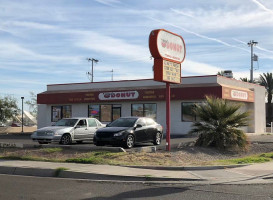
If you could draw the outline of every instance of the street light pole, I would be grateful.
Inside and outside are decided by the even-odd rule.
[[[22,101],[22,133],[24,133],[23,127],[24,125],[23,110],[23,103],[24,97],[21,97]]]

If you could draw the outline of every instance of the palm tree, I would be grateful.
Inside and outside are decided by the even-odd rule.
[[[223,71],[219,71],[218,70],[217,75],[219,75],[223,76],[224,72]]]
[[[250,79],[249,81],[247,77],[244,78],[240,78],[241,81],[246,82],[250,82]]]
[[[268,112],[267,122],[271,122],[272,120],[272,106],[271,101],[272,103],[273,86],[273,82],[272,73],[263,73],[263,75],[260,75],[260,85],[264,86],[266,90],[267,94],[268,105],[267,109],[268,107],[267,114]]]
[[[200,117],[200,121],[194,122],[192,126],[194,127],[189,133],[197,133],[199,136],[196,142],[196,146],[209,146],[216,147],[220,149],[234,148],[237,147],[243,149],[247,147],[248,142],[245,133],[241,130],[237,128],[248,125],[248,119],[249,113],[247,112],[240,113],[239,111],[241,104],[231,102],[227,100],[217,98],[209,96],[206,97],[206,102],[203,104],[196,105],[196,108],[194,110],[195,114]]]

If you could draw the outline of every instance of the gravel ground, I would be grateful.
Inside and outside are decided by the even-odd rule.
[[[204,165],[210,161],[228,159],[239,158],[255,154],[259,154],[264,153],[273,152],[273,137],[272,133],[267,135],[248,135],[248,138],[250,142],[250,146],[249,147],[246,151],[234,152],[231,151],[227,152],[221,151],[214,148],[212,148],[198,147],[194,146],[194,142],[182,143],[178,146],[178,151],[174,152],[173,155],[175,159],[179,162],[183,163],[185,165]]]
[[[102,164],[132,165],[146,165],[153,166],[151,165],[170,166],[198,166],[211,164],[211,161],[228,159],[245,157],[249,155],[273,152],[273,134],[269,135],[250,135],[249,137],[250,145],[247,151],[233,152],[230,151],[228,152],[221,151],[214,148],[210,148],[198,147],[194,146],[194,140],[186,140],[180,143],[175,151],[171,152],[167,152],[164,150],[160,150],[155,153],[134,153],[116,154],[109,156],[102,157]],[[0,149],[0,156],[18,156],[40,158],[66,161],[65,160],[71,158],[89,157],[92,152],[79,150],[65,149],[58,151],[54,152],[49,152],[45,149],[39,149]]]

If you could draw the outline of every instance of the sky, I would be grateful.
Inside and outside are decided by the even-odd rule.
[[[89,57],[100,60],[94,64],[94,82],[111,81],[113,69],[113,81],[154,78],[152,69],[153,63],[148,45],[148,40],[150,32],[155,29],[165,29],[180,35],[184,38],[186,46],[186,58],[182,65],[182,76],[195,76],[212,75],[223,70],[232,70],[236,79],[250,77],[250,47],[246,44],[251,40],[257,41],[258,45],[254,47],[254,52],[259,58],[258,62],[254,62],[254,78],[258,78],[260,74],[273,71],[273,1],[265,0],[178,0],[168,0],[164,1],[154,0],[41,0],[0,0],[0,97],[9,95],[17,99],[19,107],[21,103],[21,96],[25,96],[25,100],[30,100],[30,92],[39,93],[46,91],[47,84],[55,84],[89,82],[91,78],[87,74],[91,69],[91,62],[87,62]]]

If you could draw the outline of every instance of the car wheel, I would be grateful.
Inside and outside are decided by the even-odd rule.
[[[64,145],[68,145],[72,143],[71,136],[68,134],[64,134],[61,138],[61,139],[60,143]]]
[[[125,144],[125,148],[132,148],[134,146],[135,140],[134,136],[131,134],[129,134],[126,138]]]
[[[161,133],[159,132],[157,132],[155,136],[155,138],[153,142],[154,145],[160,145],[161,143]]]

